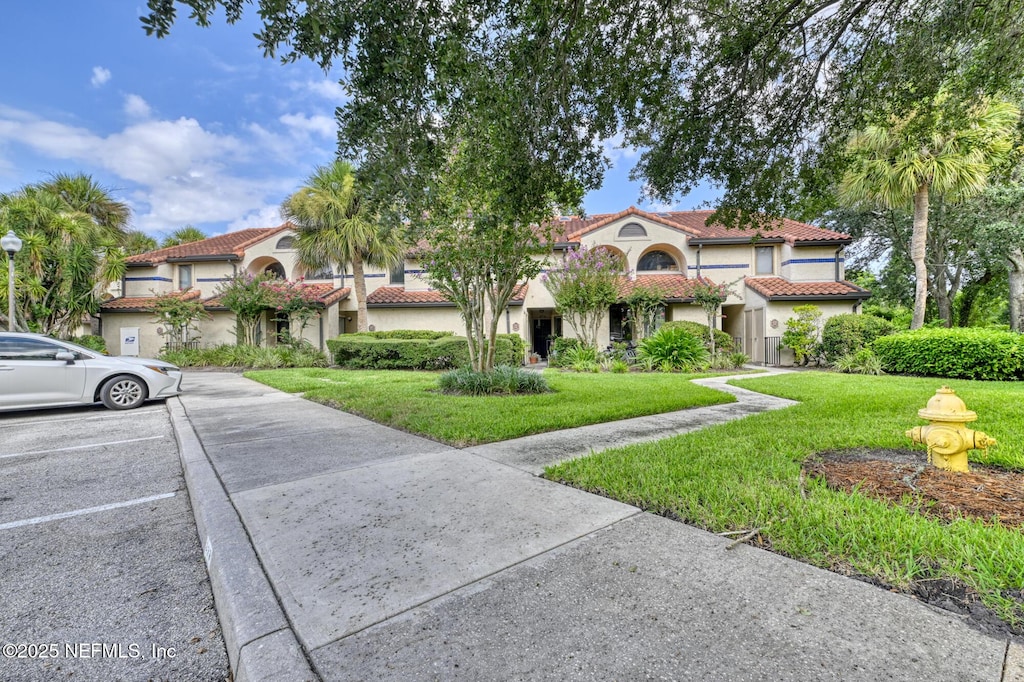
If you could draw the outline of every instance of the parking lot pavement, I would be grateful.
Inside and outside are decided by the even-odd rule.
[[[0,679],[5,680],[221,680],[229,677],[227,659],[166,406],[156,403],[123,413],[93,407],[0,415],[0,622]]]

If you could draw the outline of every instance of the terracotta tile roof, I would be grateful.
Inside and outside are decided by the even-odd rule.
[[[338,301],[343,300],[348,297],[351,291],[349,287],[336,288],[330,284],[309,284],[304,286],[314,290],[317,294],[317,301],[325,307],[328,307]],[[208,309],[227,309],[221,301],[219,296],[215,295],[204,300],[204,306]]]
[[[770,300],[777,299],[797,299],[838,298],[865,299],[871,296],[870,292],[846,281],[793,282],[777,277],[746,277],[745,282],[748,287]]]
[[[454,305],[439,292],[434,290],[420,290],[408,291],[403,287],[380,287],[367,296],[367,305],[379,307],[398,306],[441,306]],[[522,305],[528,289],[528,285],[524,283],[516,290],[510,302],[511,305]]]
[[[156,250],[126,258],[126,263],[130,265],[150,265],[165,262],[171,259],[210,258],[221,256],[227,259],[243,258],[246,248],[278,233],[291,228],[289,222],[280,226],[271,228],[249,228],[199,241]]]
[[[146,297],[120,297],[111,299],[102,303],[100,307],[101,311],[150,311],[155,297],[150,295]],[[171,292],[179,295],[184,300],[190,300],[199,298],[201,294],[200,290],[191,289],[181,295],[181,292]]]
[[[705,225],[713,211],[709,210],[674,212],[648,212],[631,206],[628,210],[613,214],[599,214],[586,219],[575,217],[558,221],[566,228],[569,241],[576,241],[582,236],[628,216],[636,216],[685,232],[688,241],[695,244],[718,240],[727,240],[739,242],[751,241],[755,238],[785,241],[792,244],[821,241],[849,243],[853,239],[848,235],[788,219],[780,219],[773,227],[760,230],[748,229],[731,229],[719,224]]]
[[[700,280],[688,278],[680,274],[664,275],[639,275],[633,280],[625,279],[619,281],[619,298],[625,298],[635,289],[642,286],[652,288],[656,287],[662,291],[666,300],[692,300],[691,292],[693,286]]]

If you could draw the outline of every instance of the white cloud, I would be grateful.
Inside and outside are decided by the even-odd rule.
[[[128,117],[138,119],[148,119],[152,113],[150,105],[140,96],[133,94],[129,94],[125,97],[124,108],[124,112]]]
[[[294,132],[311,133],[317,134],[327,138],[334,138],[337,132],[337,126],[334,118],[322,115],[316,115],[308,116],[301,114],[284,114],[278,120]]]
[[[285,220],[281,217],[279,205],[265,205],[260,208],[252,211],[228,224],[227,232],[231,232],[254,227],[275,227],[282,224]]]
[[[95,66],[92,70],[91,85],[96,88],[100,87],[109,81],[112,75],[108,69],[100,66]]]
[[[292,83],[293,89],[300,89],[339,105],[347,101],[349,97],[342,85],[337,81],[326,79],[322,79],[316,81],[310,80],[300,83]]]
[[[679,206],[678,202],[671,203],[663,202],[654,202],[649,204],[643,203],[647,204],[643,206],[644,210],[655,213],[660,212],[670,212],[677,211]]]
[[[619,133],[614,136],[601,141],[601,143],[605,155],[613,165],[622,160],[633,159],[639,155],[639,150],[635,147],[628,147],[624,145],[624,133]]]

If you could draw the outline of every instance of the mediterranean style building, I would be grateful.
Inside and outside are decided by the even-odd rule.
[[[660,320],[690,320],[706,324],[705,314],[688,294],[697,277],[730,286],[731,294],[723,306],[718,324],[755,363],[786,364],[792,357],[778,353],[778,341],[795,306],[811,302],[820,307],[826,317],[855,311],[871,293],[844,280],[843,249],[852,241],[851,236],[786,219],[760,232],[705,225],[712,211],[648,212],[632,207],[620,213],[558,219],[551,258],[558,259],[565,250],[578,247],[603,248],[623,256],[631,274],[622,291],[638,285],[656,284],[665,294]],[[201,321],[199,345],[233,343],[234,317],[215,297],[220,283],[241,272],[256,274],[268,272],[315,287],[323,311],[302,333],[316,347],[325,348],[326,339],[355,331],[356,303],[351,274],[336,270],[309,273],[298,264],[290,224],[272,228],[253,228],[130,257],[120,291],[101,307],[101,331],[112,353],[118,353],[126,336],[137,340],[136,354],[150,356],[159,353],[165,343],[149,306],[154,296],[174,291],[202,300],[212,319]],[[457,308],[429,286],[417,262],[411,259],[388,273],[366,268],[368,321],[372,330],[414,329],[465,332]],[[550,337],[574,334],[562,321],[544,284],[537,279],[522,286],[501,316],[499,332],[522,335],[529,351],[547,357]],[[626,332],[624,306],[614,305],[603,322],[601,343],[620,340]],[[273,344],[290,323],[268,310],[261,324],[263,343]]]

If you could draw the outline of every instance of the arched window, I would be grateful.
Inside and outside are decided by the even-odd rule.
[[[640,259],[637,268],[638,271],[678,271],[679,267],[674,258],[669,254],[664,251],[654,250],[643,255]]]
[[[283,267],[280,263],[275,262],[270,264],[264,269],[264,273],[268,273],[279,279],[286,279],[286,275],[285,271]]]
[[[275,247],[276,250],[288,250],[293,248],[294,237],[289,235],[279,239]]]
[[[624,225],[619,231],[618,238],[643,238],[648,236],[645,228],[641,224],[634,222]]]

